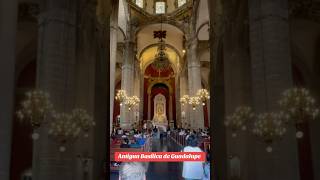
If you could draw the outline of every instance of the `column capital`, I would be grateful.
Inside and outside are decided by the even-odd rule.
[[[192,37],[187,37],[186,40],[186,46],[189,48],[193,47],[197,47],[198,43],[198,39],[197,36],[190,36]]]

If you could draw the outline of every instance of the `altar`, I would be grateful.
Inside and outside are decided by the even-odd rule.
[[[155,96],[154,101],[154,116],[152,120],[154,125],[162,128],[164,132],[165,131],[166,131],[168,124],[168,122],[166,114],[166,99],[164,95],[160,94],[159,94]]]

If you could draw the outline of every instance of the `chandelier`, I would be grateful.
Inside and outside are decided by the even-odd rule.
[[[59,149],[62,153],[63,152],[67,149],[65,147],[67,143],[71,143],[77,140],[80,135],[81,131],[81,124],[76,121],[72,115],[65,113],[54,113],[53,116],[53,121],[50,122],[48,130],[49,137],[53,139],[54,141],[60,145]]]
[[[170,66],[170,62],[169,62],[167,53],[164,51],[166,50],[165,45],[165,43],[161,38],[158,44],[157,52],[155,56],[154,61],[152,64],[152,65],[156,70],[161,71],[165,70],[166,69]]]
[[[131,109],[135,106],[139,104],[140,100],[137,96],[133,96],[131,97],[127,97],[125,103],[126,106],[128,106],[128,110],[131,111]]]
[[[187,95],[183,95],[180,99],[181,104],[184,106],[186,104],[188,104],[189,100],[189,96]]]
[[[224,123],[226,127],[229,127],[232,131],[232,137],[236,137],[237,135],[237,131],[239,130],[243,130],[243,131],[247,130],[247,123],[254,119],[254,114],[251,107],[243,106],[239,106],[241,107],[237,107],[235,111],[232,115],[227,116],[225,121]]]
[[[285,123],[282,117],[279,113],[262,113],[264,114],[259,114],[256,121],[254,122],[253,127],[253,134],[255,135],[268,145],[266,149],[267,152],[272,152],[272,143],[277,139],[281,139],[287,131],[287,128],[285,127]]]
[[[161,71],[165,70],[166,69],[170,66],[170,64],[167,53],[164,51],[166,50],[165,45],[165,41],[162,39],[166,38],[166,31],[163,31],[162,26],[162,15],[161,17],[161,29],[158,31],[154,31],[154,38],[158,38],[159,40],[157,51],[157,52],[155,55],[154,61],[152,64],[152,65],[156,70]]]
[[[308,90],[304,88],[292,88],[294,89],[289,89],[284,92],[282,97],[279,102],[280,106],[282,109],[284,116],[289,123],[290,119],[294,124],[299,125],[304,123],[310,120],[313,120],[319,117],[319,110],[316,106],[315,100],[310,94]],[[303,136],[303,132],[299,130],[298,130],[296,134],[297,139],[298,138],[302,138]]]
[[[118,90],[118,91],[115,98],[117,100],[120,102],[120,106],[124,105],[123,104],[123,101],[124,103],[127,97],[126,91],[124,90]]]
[[[22,105],[21,109],[17,111],[17,116],[21,121],[25,121],[31,124],[33,130],[38,129],[42,124],[45,120],[47,116],[51,113],[53,106],[49,98],[49,94],[40,90],[34,90],[29,92],[28,91],[25,95],[25,99],[22,101],[21,105]],[[39,134],[34,132],[32,135],[32,139],[36,140],[39,138]]]
[[[88,114],[86,110],[82,109],[74,109],[71,114],[72,118],[74,122],[78,123],[81,128],[81,129],[84,133],[84,137],[86,138],[90,135],[88,133],[90,129],[94,126],[95,126],[95,122],[92,117]]]
[[[199,89],[196,94],[197,95],[193,96],[185,95],[180,98],[180,102],[182,105],[183,107],[186,104],[192,105],[193,110],[196,110],[196,108],[202,101],[202,105],[204,106],[206,101],[211,98],[210,97],[208,90],[204,89]]]
[[[202,105],[205,106],[205,102],[209,99],[210,99],[209,93],[208,90],[204,89],[200,89],[197,91],[197,95],[200,99],[202,101]]]
[[[196,110],[196,105],[197,107],[200,103],[200,98],[196,96],[192,96],[194,97],[190,97],[189,100],[189,104],[192,105],[193,110]]]

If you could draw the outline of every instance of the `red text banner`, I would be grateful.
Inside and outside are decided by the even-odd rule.
[[[115,152],[115,161],[124,162],[174,162],[193,161],[204,162],[206,156],[205,152]]]

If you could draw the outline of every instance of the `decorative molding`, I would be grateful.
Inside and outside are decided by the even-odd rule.
[[[148,94],[151,94],[152,87],[157,84],[162,83],[160,84],[165,84],[169,89],[169,93],[170,95],[173,94],[173,89],[171,85],[170,86],[171,77],[168,77],[164,78],[150,78],[148,79],[149,85],[147,91]]]

